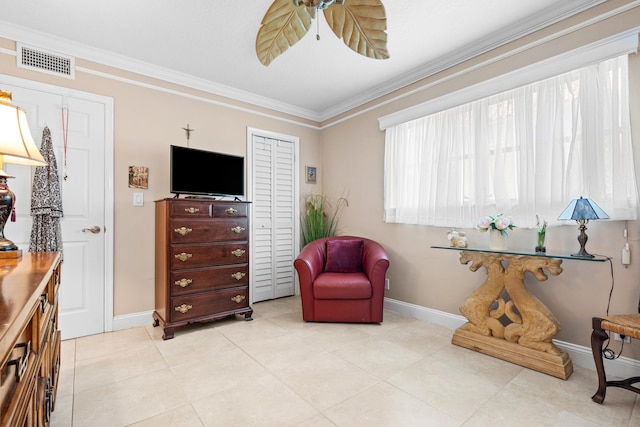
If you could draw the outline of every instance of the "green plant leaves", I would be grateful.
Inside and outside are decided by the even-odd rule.
[[[305,196],[305,201],[304,210],[301,216],[301,225],[303,240],[303,245],[320,238],[338,235],[338,221],[341,210],[346,206],[348,206],[348,202],[346,198],[342,197],[337,200],[334,207],[330,203],[327,196],[323,194],[312,193]]]

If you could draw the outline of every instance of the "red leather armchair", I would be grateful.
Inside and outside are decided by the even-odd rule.
[[[312,241],[304,247],[294,263],[299,279],[304,321],[329,322],[349,322],[378,323],[383,321],[383,306],[385,275],[390,263],[383,247],[376,242],[365,238],[350,236],[335,236]],[[339,263],[350,255],[336,252],[336,245],[343,247],[351,242],[335,243],[341,241],[362,241],[360,271],[348,272],[325,271],[328,255],[334,261],[337,255]]]

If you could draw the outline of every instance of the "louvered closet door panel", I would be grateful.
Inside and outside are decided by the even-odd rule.
[[[252,298],[254,302],[286,296],[293,295],[295,279],[293,268],[294,241],[294,143],[253,135],[253,203],[254,215],[252,220],[254,229],[252,279],[253,294]]]
[[[273,285],[272,250],[272,217],[274,192],[273,187],[272,159],[273,141],[255,135],[253,143],[254,184],[253,200],[254,218],[253,255],[254,263],[252,267],[253,302],[274,299]]]
[[[275,226],[273,236],[274,241],[275,297],[289,296],[293,294],[294,280],[294,218],[294,143],[277,140],[275,154],[275,189],[277,202],[275,208]]]

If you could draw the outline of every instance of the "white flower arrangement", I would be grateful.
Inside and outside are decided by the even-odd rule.
[[[503,234],[507,236],[507,230],[511,230],[516,227],[512,217],[504,217],[503,214],[499,214],[495,216],[484,216],[479,219],[476,226],[477,230],[481,232],[485,232],[491,229],[498,230]]]

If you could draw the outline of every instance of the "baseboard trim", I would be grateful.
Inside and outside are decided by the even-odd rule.
[[[132,328],[135,327],[150,325],[153,323],[153,311],[144,311],[146,312],[141,312],[118,316],[114,316],[113,321],[113,329],[114,331]]]
[[[385,298],[384,303],[384,308],[404,315],[452,329],[452,331],[463,325],[467,321],[463,316],[457,315],[389,298]],[[559,348],[568,353],[574,365],[580,366],[595,371],[595,366],[592,355],[591,348],[577,345],[572,343],[555,340],[553,341]],[[608,377],[612,377],[627,378],[636,375],[640,372],[640,361],[620,356],[617,360],[605,360],[605,367]]]

